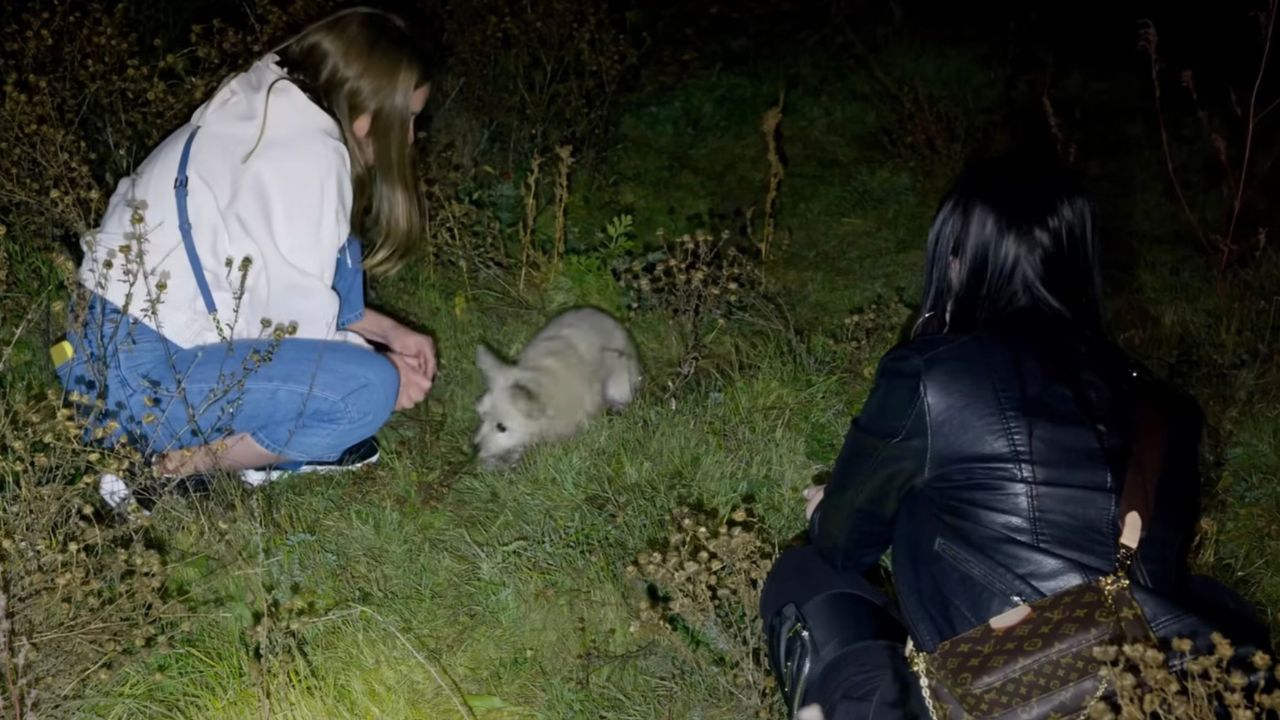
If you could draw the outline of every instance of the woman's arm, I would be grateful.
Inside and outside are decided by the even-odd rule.
[[[403,330],[408,330],[404,326],[388,316],[366,306],[360,319],[348,325],[346,329],[353,331],[366,339],[391,347],[391,339]]]
[[[908,349],[897,349],[882,359],[873,388],[858,417],[853,421],[833,470],[833,475],[810,521],[810,537],[824,557],[836,567],[862,571],[875,564],[892,542],[894,520],[902,497],[923,478],[929,450],[926,415],[921,384],[921,364],[918,354]]]

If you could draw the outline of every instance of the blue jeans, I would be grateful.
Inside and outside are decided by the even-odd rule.
[[[374,435],[391,416],[399,388],[399,373],[383,354],[346,342],[288,338],[234,341],[183,349],[98,296],[92,297],[85,320],[67,334],[75,356],[57,369],[64,388],[104,403],[87,414],[92,440],[109,445],[124,439],[148,456],[201,445],[236,434],[248,434],[264,449],[292,461],[333,461],[347,448]],[[364,314],[363,279],[359,241],[352,238],[339,255],[333,286],[340,299],[338,326],[342,329],[359,320]]]

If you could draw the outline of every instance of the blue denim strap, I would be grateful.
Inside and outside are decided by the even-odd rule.
[[[186,140],[181,155],[174,185],[179,223],[179,228],[183,241],[187,257],[207,311],[211,315],[216,315],[216,306],[194,243],[187,205],[188,187],[187,168],[192,144],[200,126],[195,126]]]
[[[362,256],[362,243],[359,237],[353,234],[348,239],[338,254],[332,287],[339,297],[339,309],[337,323],[338,329],[345,329],[362,318],[365,312],[364,279]]]

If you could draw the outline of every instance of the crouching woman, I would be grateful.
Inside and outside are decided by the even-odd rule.
[[[1190,576],[1186,562],[1198,514],[1201,413],[1192,399],[1151,375],[1106,338],[1104,333],[1095,214],[1088,198],[1071,180],[1052,170],[1003,160],[975,166],[960,178],[941,204],[928,237],[922,310],[911,338],[882,358],[872,391],[850,428],[828,484],[806,491],[810,544],[781,555],[765,584],[761,609],[773,669],[792,712],[815,704],[828,719],[929,717],[916,675],[903,654],[907,640],[924,653],[1019,606],[1095,580],[1115,569],[1128,466],[1143,430],[1143,408],[1161,418],[1163,440],[1156,447],[1150,509],[1129,577],[1142,612],[1160,642],[1186,636],[1203,649],[1215,628],[1242,642],[1264,643],[1266,635],[1245,603],[1208,578]],[[874,582],[881,558],[890,550],[894,601]]]
[[[246,480],[255,484],[288,470],[352,467],[378,458],[372,438],[393,412],[421,403],[433,383],[436,361],[433,339],[364,306],[364,272],[392,270],[423,231],[413,158],[414,121],[427,99],[429,69],[420,44],[400,17],[359,7],[327,17],[223,83],[186,124],[163,141],[115,191],[99,229],[87,238],[80,276],[88,305],[73,318],[57,372],[66,390],[99,406],[90,419],[98,440],[127,439],[149,459],[157,477],[183,478],[219,470],[244,471]],[[131,487],[152,479],[106,476],[101,491],[114,505],[129,499]]]

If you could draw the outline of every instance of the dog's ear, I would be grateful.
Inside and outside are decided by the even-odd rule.
[[[496,356],[489,348],[482,344],[477,345],[476,356],[476,364],[489,384],[493,384],[493,378],[507,368],[505,363]]]
[[[540,395],[529,385],[521,382],[511,384],[510,390],[513,407],[523,416],[531,420],[538,420],[545,416],[547,411],[546,405]]]

